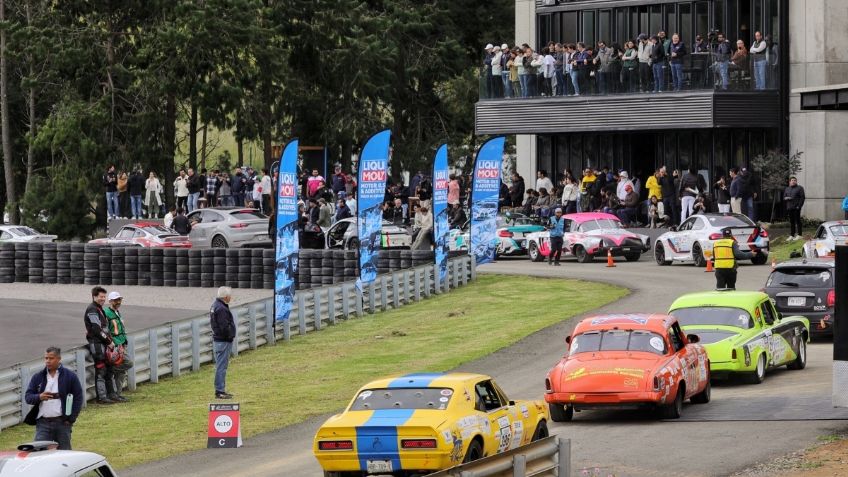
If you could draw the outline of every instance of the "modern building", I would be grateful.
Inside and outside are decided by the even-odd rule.
[[[642,33],[652,36],[661,31],[678,34],[690,51],[682,65],[683,88],[678,92],[649,93],[640,91],[643,82],[636,81],[636,92],[608,91],[598,95],[597,70],[580,79],[581,96],[543,96],[503,99],[484,94],[476,106],[476,133],[516,135],[518,171],[530,184],[539,168],[560,173],[567,168],[577,172],[586,167],[607,166],[626,169],[643,180],[659,166],[683,170],[695,166],[710,183],[733,167],[750,167],[751,159],[769,151],[802,152],[803,171],[797,174],[808,195],[804,216],[820,218],[842,217],[841,200],[848,191],[848,122],[844,111],[848,103],[848,69],[848,27],[848,2],[836,0],[716,0],[682,1],[614,0],[515,0],[516,44],[526,43],[538,51],[550,42],[567,43],[585,42],[589,48],[601,41],[622,46]],[[739,40],[749,49],[760,31],[767,46],[758,56],[751,55],[728,68],[727,82],[723,82],[715,51],[718,32],[725,35],[734,54]],[[759,203],[762,214],[771,206],[771,192],[762,190]],[[699,34],[705,41],[708,51],[696,53],[691,50]],[[666,85],[671,81],[667,67],[664,71]],[[656,86],[649,75],[648,88]]]

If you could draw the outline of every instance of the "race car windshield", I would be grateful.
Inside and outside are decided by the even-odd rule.
[[[652,332],[637,330],[608,330],[588,332],[578,335],[573,338],[569,352],[569,356],[579,353],[605,351],[626,351],[647,352],[660,355],[665,355],[667,351],[665,340],[659,335]]]
[[[28,227],[16,227],[9,230],[15,231],[14,232],[18,235],[23,236],[32,236],[39,235],[39,233],[32,229]]]
[[[390,388],[388,389],[371,389],[361,391],[350,408],[351,411],[356,411],[390,409],[405,409],[409,410],[422,409],[445,410],[453,394],[453,390],[446,388]]]
[[[147,226],[142,228],[144,231],[152,235],[175,235],[173,231],[163,226]]]
[[[834,286],[832,272],[826,269],[810,267],[804,268],[801,267],[797,268],[781,268],[772,272],[767,281],[766,287],[805,288],[831,288]]]
[[[745,227],[756,226],[747,216],[708,216],[708,219],[712,227]]]
[[[753,320],[748,312],[742,309],[727,307],[698,307],[694,308],[683,308],[672,311],[671,314],[677,318],[682,326],[704,325],[725,326],[730,326],[745,329],[753,328],[754,324]]]
[[[836,237],[841,237],[848,236],[848,225],[835,225],[830,227],[829,226],[830,233]]]
[[[248,209],[244,210],[233,211],[230,215],[238,220],[246,220],[267,219],[268,217],[264,215],[260,212],[255,210]]]
[[[620,222],[609,219],[598,219],[581,223],[580,227],[584,232],[601,229],[616,229],[620,228]]]

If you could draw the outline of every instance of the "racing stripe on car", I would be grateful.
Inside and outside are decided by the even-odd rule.
[[[402,468],[399,454],[398,427],[403,425],[411,418],[415,411],[414,409],[383,409],[374,411],[370,419],[361,426],[356,426],[356,446],[360,467],[363,472],[367,471],[367,460],[386,460],[391,461],[393,470],[398,470]]]
[[[411,373],[395,379],[389,383],[388,388],[426,388],[430,386],[433,380],[443,376],[443,373]]]

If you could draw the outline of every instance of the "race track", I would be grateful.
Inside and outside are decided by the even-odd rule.
[[[713,388],[712,402],[705,405],[685,405],[681,421],[664,421],[618,412],[579,412],[572,423],[552,423],[551,432],[572,439],[572,462],[576,469],[600,469],[602,474],[620,477],[681,476],[715,476],[731,474],[755,463],[807,447],[817,442],[817,437],[847,428],[848,412],[830,408],[831,378],[831,343],[813,343],[808,348],[808,367],[802,371],[778,370],[769,374],[761,385],[719,384]],[[304,423],[248,439],[242,449],[204,450],[122,471],[121,476],[169,475],[254,477],[271,476],[321,476],[321,471],[311,452],[312,435],[327,416],[321,416]],[[565,277],[608,282],[630,288],[632,294],[595,312],[664,312],[676,297],[686,292],[710,289],[715,285],[713,276],[691,266],[658,267],[646,254],[639,263],[619,263],[616,268],[606,268],[602,262],[583,264],[568,262],[557,268],[520,259],[505,260],[479,268],[484,273],[529,274],[548,277]],[[571,321],[558,324],[528,337],[515,345],[463,366],[459,370],[493,375],[510,397],[517,399],[541,399],[545,374],[565,351],[564,339],[575,323]],[[760,289],[769,271],[769,266],[740,266],[738,289]],[[552,296],[548,302],[538,304],[540,313],[566,313],[568,304],[567,297]],[[397,370],[407,372],[425,370]]]

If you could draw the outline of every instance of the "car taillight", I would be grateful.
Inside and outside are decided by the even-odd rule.
[[[834,307],[835,305],[835,289],[830,289],[827,295],[827,306],[830,307]]]
[[[767,230],[761,228],[759,236],[763,238],[768,238],[769,235],[768,234]]]
[[[657,391],[660,390],[660,379],[658,376],[654,376],[653,381],[653,390]]]
[[[710,241],[711,240],[718,240],[722,238],[724,236],[720,233],[714,233],[709,236]]]
[[[406,449],[435,449],[437,446],[437,441],[434,439],[401,439],[401,448]]]
[[[732,351],[731,355],[731,359],[734,360],[738,359],[737,358],[737,350],[734,348]]]
[[[499,229],[498,234],[499,237],[512,238],[514,235],[511,231],[507,230],[500,230]]]
[[[550,380],[547,377],[545,380],[545,387],[547,392],[551,392],[552,390],[552,388]]]
[[[248,227],[248,224],[239,222],[241,223],[230,224],[229,227],[232,228],[236,229],[240,229]]]
[[[319,450],[326,450],[330,451],[335,450],[353,450],[353,444],[351,440],[341,440],[339,441],[319,441]]]

